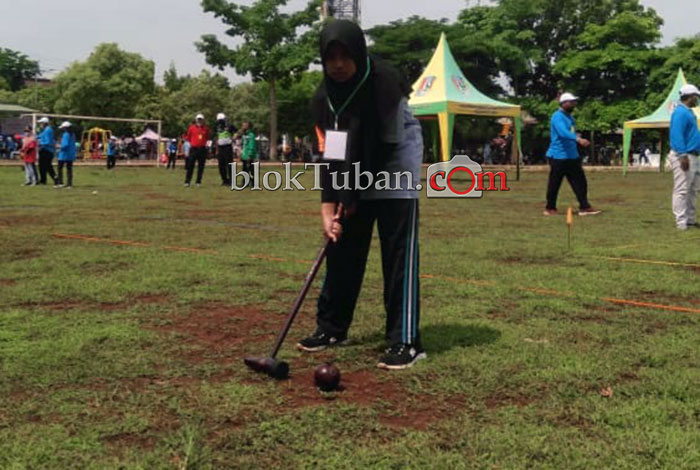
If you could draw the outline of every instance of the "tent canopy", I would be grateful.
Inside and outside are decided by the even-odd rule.
[[[662,129],[670,127],[671,115],[680,102],[680,88],[687,83],[685,76],[681,68],[679,68],[673,87],[662,104],[650,115],[637,119],[625,122],[623,136],[623,173],[626,174],[631,146],[632,134],[633,129]],[[700,106],[693,109],[696,114],[700,125]],[[665,154],[662,141],[661,160],[661,165],[663,170],[663,163]]]
[[[625,122],[624,129],[649,128],[669,128],[671,116],[674,110],[678,105],[680,101],[680,88],[687,83],[683,70],[679,69],[673,86],[669,94],[661,105],[650,115],[638,119]],[[693,109],[700,120],[700,106]]]
[[[521,110],[520,106],[498,101],[487,96],[474,87],[466,78],[456,62],[447,41],[444,33],[442,33],[437,47],[429,63],[421,76],[414,84],[409,104],[416,116],[436,116],[438,121],[441,146],[441,161],[448,161],[450,157],[455,114],[498,117],[512,117],[515,121],[516,140],[519,149],[521,122],[520,116]]]
[[[150,129],[147,129],[143,134],[135,138],[138,141],[143,140],[147,140],[158,141],[160,138],[158,134]]]
[[[24,113],[32,113],[37,111],[19,105],[11,104],[0,103],[0,114],[5,114],[16,115]]]

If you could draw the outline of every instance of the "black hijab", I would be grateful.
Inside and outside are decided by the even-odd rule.
[[[332,164],[334,170],[349,171],[352,167],[352,163],[359,162],[364,170],[375,171],[382,167],[380,161],[387,150],[381,143],[381,130],[395,119],[401,100],[408,97],[411,91],[410,87],[397,71],[378,60],[369,57],[364,33],[358,25],[348,20],[331,20],[324,28],[320,36],[320,56],[324,64],[331,44],[337,42],[343,46],[355,63],[357,71],[351,79],[343,83],[334,82],[324,71],[324,80],[319,86],[312,100],[312,113],[316,124],[321,130],[332,129],[335,122],[335,116],[328,104],[329,99],[336,111],[343,105],[361,83],[361,86],[339,118],[339,129],[349,131],[348,158],[344,165]],[[362,84],[368,66],[370,70],[367,80]],[[346,195],[340,199],[348,199]]]
[[[324,80],[318,88],[313,100],[313,109],[314,117],[319,125],[327,125],[333,123],[333,113],[328,109],[327,98],[331,101],[337,110],[344,103],[364,77],[368,66],[370,67],[370,75],[345,112],[367,118],[373,113],[381,121],[393,117],[402,98],[409,96],[411,89],[403,78],[393,68],[373,58],[369,58],[364,33],[358,25],[348,20],[332,20],[324,28],[320,36],[320,55],[324,64],[330,45],[334,42],[340,43],[347,51],[355,63],[357,70],[352,79],[343,83],[337,83],[324,73]]]

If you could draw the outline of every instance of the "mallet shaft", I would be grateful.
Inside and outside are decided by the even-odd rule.
[[[327,238],[319,252],[315,261],[307,275],[303,286],[293,305],[291,310],[286,319],[285,325],[280,332],[277,338],[271,353],[271,358],[275,358],[281,347],[293,323],[295,318],[299,311],[303,302],[320,267],[326,255],[331,242],[330,239]]]

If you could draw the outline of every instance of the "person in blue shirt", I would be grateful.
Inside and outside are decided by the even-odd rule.
[[[698,227],[696,219],[696,199],[700,182],[700,131],[698,127],[698,118],[692,110],[698,103],[700,92],[696,86],[688,84],[682,87],[680,91],[680,102],[672,114],[670,124],[670,147],[669,160],[673,173],[674,181],[672,199],[672,209],[678,229],[684,230],[690,227]]]
[[[168,146],[168,161],[166,169],[175,169],[175,167],[177,156],[178,146],[177,139],[171,139],[171,140]]]
[[[578,151],[578,145],[585,147],[591,145],[589,141],[581,137],[576,133],[575,122],[572,113],[576,106],[578,98],[570,93],[563,93],[559,98],[560,107],[552,116],[550,126],[550,145],[546,155],[550,166],[550,172],[547,193],[547,203],[544,215],[556,215],[558,193],[564,178],[568,180],[579,202],[579,216],[598,214],[602,211],[592,208],[587,198],[587,182]]]
[[[46,185],[47,178],[47,174],[51,177],[55,185],[57,182],[57,176],[52,164],[55,152],[55,140],[53,127],[51,126],[49,118],[43,117],[38,121],[40,128],[37,138],[39,145],[39,180],[38,184]]]
[[[73,178],[73,164],[76,159],[76,138],[70,122],[64,121],[59,127],[63,132],[61,139],[58,160],[58,181],[54,188],[72,188]],[[63,185],[63,169],[65,165],[67,172],[67,185]]]
[[[116,137],[111,136],[108,143],[107,148],[107,169],[113,169],[116,165],[116,161],[117,141]]]
[[[13,137],[11,136],[7,136],[6,139],[6,146],[9,160],[14,158],[14,153],[16,150],[17,146],[15,141]]]

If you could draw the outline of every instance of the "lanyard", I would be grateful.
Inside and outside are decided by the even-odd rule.
[[[367,60],[366,73],[362,79],[355,88],[351,94],[345,102],[338,111],[336,111],[329,97],[327,97],[328,106],[335,117],[335,130],[338,130],[338,121],[340,116],[345,109],[350,103],[368,78],[370,73],[370,60],[368,56]]]

